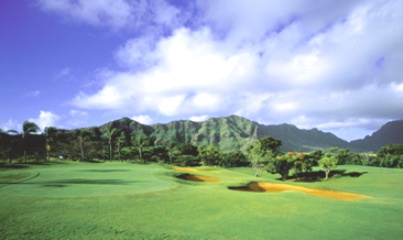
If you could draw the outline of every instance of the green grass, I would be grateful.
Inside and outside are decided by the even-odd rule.
[[[175,177],[181,173],[173,170],[170,166],[156,165],[142,165],[123,163],[70,163],[64,164],[38,165],[0,170],[0,239],[291,239],[403,239],[403,205],[403,171],[399,169],[387,169],[357,166],[339,166],[338,170],[346,170],[346,173],[362,173],[358,178],[347,175],[335,176],[327,182],[316,182],[310,183],[288,182],[301,186],[351,192],[373,196],[369,199],[363,199],[352,202],[317,197],[294,191],[288,191],[280,193],[264,193],[244,192],[229,190],[228,186],[241,186],[253,181],[263,181],[276,182],[279,176],[266,173],[260,178],[254,178],[252,169],[246,168],[222,169],[216,168],[198,168],[219,170],[219,173],[205,172],[189,173],[221,179],[220,183],[188,182]]]

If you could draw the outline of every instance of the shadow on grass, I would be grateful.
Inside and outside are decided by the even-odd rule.
[[[315,172],[301,173],[297,176],[293,175],[286,178],[286,180],[296,181],[305,182],[312,182],[321,181],[325,179],[325,172],[323,171],[313,171]],[[339,169],[341,170],[336,169],[338,170],[332,170],[329,174],[329,178],[353,177],[356,178],[368,173],[369,172],[348,172],[347,173],[345,169]],[[282,181],[282,178],[278,178],[276,179]]]
[[[128,172],[131,170],[123,169],[91,169],[89,170],[80,170],[83,172],[95,172],[104,173],[119,172]]]
[[[248,186],[252,183],[249,183],[245,186],[229,186],[228,189],[231,190],[239,191],[252,192],[265,192],[265,189],[258,186],[259,185],[254,186],[253,190],[251,187]]]
[[[12,164],[0,163],[0,169],[20,169],[27,168],[30,166],[19,164]]]
[[[104,161],[98,160],[87,160],[82,162],[89,163],[104,163]]]

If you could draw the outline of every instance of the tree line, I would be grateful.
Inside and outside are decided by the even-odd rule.
[[[347,164],[403,168],[403,144],[395,144],[387,145],[380,149],[377,154],[361,153],[351,153],[349,149],[333,148],[326,152],[320,150],[310,153],[280,152],[281,141],[268,136],[258,140],[244,151],[222,152],[218,145],[195,146],[190,143],[172,140],[161,143],[155,144],[155,139],[142,129],[132,129],[115,127],[112,123],[102,127],[83,128],[72,130],[67,130],[48,127],[41,133],[39,127],[33,122],[25,121],[20,132],[16,130],[0,131],[0,159],[6,160],[11,164],[14,160],[19,162],[49,160],[55,158],[79,161],[94,161],[105,160],[130,161],[143,163],[152,162],[158,162],[183,166],[196,166],[200,165],[230,167],[251,166],[256,172],[257,177],[265,171],[273,173],[279,173],[284,180],[291,172],[296,178],[306,176],[314,166],[323,166],[327,178],[332,169],[339,165]]]

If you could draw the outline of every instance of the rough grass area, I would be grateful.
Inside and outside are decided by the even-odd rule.
[[[0,188],[0,239],[402,239],[403,205],[403,171],[399,169],[389,169],[349,166],[339,166],[339,170],[345,170],[343,175],[335,176],[327,182],[287,182],[287,185],[316,189],[339,191],[372,196],[372,198],[344,201],[314,196],[300,191],[284,191],[276,193],[265,193],[232,191],[227,188],[233,186],[244,186],[252,182],[284,183],[277,180],[278,175],[263,174],[261,178],[255,178],[253,171],[247,168],[221,169],[203,169],[215,171],[198,172],[197,175],[220,180],[220,182],[189,182],[176,177],[183,173],[168,166],[156,165],[142,165],[122,163],[71,163],[61,165],[33,166],[0,170],[1,180],[27,171],[40,173],[38,177],[11,184],[3,184]],[[367,172],[357,177],[347,173]]]

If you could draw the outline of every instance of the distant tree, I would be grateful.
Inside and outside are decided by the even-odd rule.
[[[197,156],[199,154],[198,149],[197,147],[189,143],[185,143],[178,146],[181,156],[182,155],[188,155]]]
[[[319,166],[323,168],[325,171],[325,180],[328,180],[329,173],[337,167],[337,161],[338,161],[336,156],[334,155],[329,154],[325,154],[319,161]]]
[[[382,158],[388,155],[403,155],[403,144],[388,144],[381,147],[381,149],[377,152],[377,156],[381,158]]]
[[[126,137],[124,132],[120,132],[119,136],[117,138],[117,143],[118,157],[120,161],[123,161],[122,157],[121,159],[122,147],[125,145],[126,141]]]
[[[288,175],[290,170],[295,166],[294,163],[295,159],[294,158],[294,153],[288,153],[284,155],[279,155],[272,158],[270,160],[268,163],[268,171],[273,174],[277,173],[281,175],[282,181],[285,181]]]
[[[240,151],[233,151],[235,152],[222,153],[221,156],[219,165],[227,168],[232,167],[236,167],[249,166],[249,164],[248,160],[244,154]]]
[[[150,140],[142,131],[141,133],[136,136],[137,135],[132,135],[131,139],[133,144],[133,146],[137,147],[137,149],[139,156],[141,162],[144,163],[145,161],[143,156],[143,152],[145,147],[150,145]]]
[[[77,131],[77,138],[80,150],[80,157],[81,161],[85,161],[85,143],[91,140],[92,135],[93,137],[93,133],[90,129],[86,128],[82,128]]]
[[[275,139],[270,136],[267,136],[257,140],[261,143],[261,147],[264,149],[272,151],[273,153],[277,153],[278,152],[278,148],[282,145],[282,142],[279,140]]]
[[[347,164],[351,162],[351,158],[350,151],[349,149],[345,149],[336,147],[332,148],[330,148],[330,153],[335,154],[338,161],[338,164],[341,165]]]
[[[221,154],[219,148],[219,146],[213,145],[206,145],[208,146],[203,146],[198,149],[199,154],[198,156],[203,165],[214,166],[219,165],[221,158]]]
[[[18,132],[16,130],[10,129],[5,132],[6,134],[5,136],[7,137],[6,141],[6,145],[7,151],[6,149],[7,154],[8,162],[10,165],[12,162],[14,150],[14,145],[15,145],[13,140],[11,138],[13,134],[15,138],[18,134]],[[11,133],[11,137],[10,135]]]
[[[44,131],[45,137],[45,143],[46,157],[47,161],[50,161],[50,153],[52,149],[51,145],[52,145],[55,140],[54,138],[56,137],[57,129],[53,127],[46,127]]]
[[[40,130],[40,129],[35,123],[28,121],[24,121],[23,126],[22,136],[23,150],[24,162],[26,162],[26,156],[27,142],[27,138],[30,134],[39,132]]]
[[[109,160],[112,160],[113,156],[113,141],[115,137],[118,132],[116,128],[112,128],[113,127],[109,128],[105,128],[102,132],[103,133],[102,136],[103,138],[107,139],[109,147]]]
[[[252,169],[255,171],[255,175],[256,177],[260,177],[263,172],[266,168],[266,166],[269,161],[272,157],[273,153],[270,149],[264,148],[261,141],[257,141],[247,149],[247,155],[249,160],[251,164]]]
[[[290,158],[289,161],[292,161],[294,166],[293,165],[294,170],[294,174],[296,179],[298,180],[298,179],[302,173],[306,173],[312,169],[312,165],[310,161],[310,159],[308,155],[304,153],[297,153],[293,152],[295,153],[288,153]]]
[[[179,143],[175,141],[170,141],[168,145],[166,146],[167,152],[169,159],[169,163],[173,163],[174,158],[180,154],[180,150],[179,149],[180,143]]]
[[[177,156],[175,156],[173,163],[177,165],[184,166],[196,166],[200,165],[199,162],[198,156],[199,152],[197,147],[189,143],[178,144],[177,148],[179,152]]]

